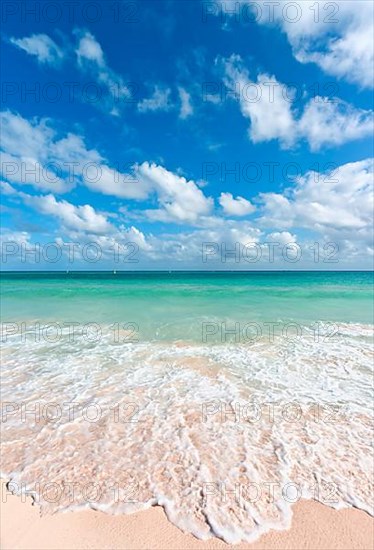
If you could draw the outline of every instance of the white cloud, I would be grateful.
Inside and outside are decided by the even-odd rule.
[[[148,98],[145,98],[140,101],[137,106],[139,112],[143,113],[150,112],[165,112],[173,110],[175,107],[171,100],[171,96],[172,90],[168,87],[157,85],[155,85],[152,95]],[[180,86],[177,88],[180,102],[179,113],[179,118],[183,120],[192,115],[194,111],[191,100],[191,94],[183,87]]]
[[[31,236],[29,232],[25,231],[14,231],[10,229],[6,228],[2,228],[0,236],[0,243],[15,243],[19,246],[26,243],[30,243]]]
[[[9,181],[16,184],[22,184],[31,185],[38,189],[45,190],[49,190],[53,189],[55,193],[64,193],[71,189],[72,185],[68,182],[61,178],[54,172],[48,169],[48,165],[44,166],[34,158],[24,157],[16,157],[0,151],[0,159],[1,171],[4,177]]]
[[[345,265],[355,269],[359,267],[372,268],[373,244],[374,191],[373,186],[374,178],[374,159],[360,161],[346,164],[331,173],[318,173],[311,171],[307,173],[296,182],[294,187],[285,190],[283,194],[275,193],[260,194],[260,198],[263,202],[263,216],[256,221],[260,227],[278,228],[268,236],[282,245],[281,234],[289,240],[290,233],[284,230],[295,228],[306,230],[312,235],[308,243],[304,243],[305,253],[318,242],[322,246],[326,243],[334,243],[325,254],[338,252],[334,257],[338,258],[340,266]],[[324,263],[322,268],[329,268]]]
[[[87,32],[80,38],[76,53],[78,58],[78,62],[82,64],[86,61],[91,61],[102,67],[105,67],[104,54],[100,44],[97,41],[91,33]]]
[[[107,63],[101,46],[94,36],[90,32],[77,31],[79,38],[78,46],[75,51],[77,56],[78,66],[87,72],[91,73],[95,79],[106,87],[115,104],[110,103],[111,114],[115,115],[119,114],[117,106],[120,102],[131,98],[131,94],[122,77],[110,68]]]
[[[104,88],[93,92],[97,94],[98,100],[90,102],[98,107],[103,107],[112,115],[119,116],[121,106],[125,105],[127,100],[131,100],[131,93],[122,76],[110,68],[107,63],[101,46],[94,36],[90,32],[79,29],[75,31],[78,41],[76,45],[67,44],[66,51],[63,51],[48,35],[42,34],[34,35],[20,39],[11,38],[11,43],[25,51],[29,54],[36,56],[41,63],[48,63],[56,66],[64,57],[71,55],[71,51],[75,51],[77,66],[79,70],[91,75],[94,80]]]
[[[14,188],[8,183],[4,181],[0,180],[0,185],[2,194],[5,195],[12,195],[17,194],[17,192],[15,188]]]
[[[15,257],[20,256],[19,251],[22,249],[31,250],[33,245],[32,240],[32,235],[27,231],[17,231],[3,227],[0,234],[1,260],[3,269],[13,267],[15,263]],[[27,260],[29,264],[36,264],[36,255],[31,254],[27,254]],[[21,268],[25,269],[25,263]]]
[[[239,245],[259,244],[263,252],[263,259],[266,263],[268,249],[265,243],[278,243],[281,247],[294,241],[303,246],[303,259],[306,263],[297,267],[310,268],[313,255],[309,248],[317,241],[322,245],[328,242],[338,242],[340,267],[344,265],[367,266],[369,255],[373,253],[372,239],[373,227],[373,160],[368,160],[347,164],[330,174],[319,174],[309,172],[299,179],[292,188],[286,189],[283,193],[263,193],[259,198],[262,203],[262,216],[251,223],[245,220],[226,219],[212,216],[209,201],[206,209],[202,206],[207,199],[199,195],[196,184],[179,177],[159,166],[146,163],[137,168],[139,179],[147,179],[149,187],[157,193],[160,209],[145,212],[151,220],[193,224],[198,227],[192,231],[146,235],[134,226],[118,226],[108,221],[110,216],[119,222],[115,214],[99,212],[89,205],[78,206],[63,200],[57,200],[53,195],[33,196],[17,191],[4,182],[5,193],[15,194],[28,205],[60,222],[60,234],[69,236],[70,242],[77,242],[82,246],[89,242],[96,242],[106,254],[107,259],[113,258],[113,245],[132,242],[140,246],[142,261],[159,262],[171,267],[183,264],[187,267],[195,268],[202,265],[202,243],[213,243],[216,251],[211,259],[224,269],[223,257],[228,256],[227,263],[232,267],[237,266],[235,259],[240,250]],[[180,200],[189,208],[190,202],[200,212],[200,216],[191,217],[188,213],[181,216]],[[311,232],[308,241],[301,242],[290,228],[300,228]],[[271,228],[266,234],[262,231],[267,227]],[[244,260],[238,266],[248,265]]]
[[[177,175],[167,170],[164,167],[146,162],[136,168],[136,174],[139,179],[157,193],[158,201],[161,208],[145,211],[148,218],[161,221],[174,221],[180,223],[195,223],[202,217],[209,215],[213,207],[213,199],[206,197],[194,181],[185,178]]]
[[[298,124],[298,128],[299,134],[307,139],[313,151],[318,150],[323,146],[329,146],[338,145],[364,137],[372,135],[373,129],[373,116],[371,112],[355,108],[351,105],[341,100],[336,100],[333,102],[326,101],[326,98],[317,97],[308,102],[305,107],[303,114]]]
[[[2,138],[2,151],[1,167],[4,178],[16,184],[25,184],[32,185],[36,188],[60,193],[67,192],[78,183],[82,183],[94,191],[123,198],[144,199],[148,194],[148,188],[133,175],[120,172],[110,166],[98,151],[87,147],[82,137],[71,133],[61,138],[57,139],[57,132],[51,127],[51,121],[34,119],[29,121],[17,114],[6,111],[1,114]]]
[[[139,249],[145,252],[150,251],[152,247],[142,232],[134,226],[126,227],[122,224],[118,227],[108,221],[108,214],[98,211],[89,204],[76,205],[64,200],[57,200],[53,194],[43,195],[31,195],[15,189],[5,182],[1,182],[1,187],[4,193],[17,196],[28,206],[40,213],[49,216],[59,223],[58,230],[60,235],[55,239],[56,243],[61,245],[74,243],[81,248],[86,244],[97,244],[100,248],[103,256],[113,259],[115,251],[125,250],[128,254]],[[20,244],[30,241],[30,235],[25,232],[16,232],[12,235],[6,230],[4,238],[8,241],[12,240]],[[130,249],[118,248],[118,244],[129,246],[129,242],[139,248]],[[68,242],[64,243],[63,235],[69,238]]]
[[[46,118],[39,122],[33,118],[31,122],[18,114],[14,114],[9,111],[3,111],[0,116],[2,135],[1,145],[4,151],[15,156],[20,156],[40,158],[45,154],[45,144],[53,138],[54,132],[48,125]]]
[[[245,216],[254,212],[255,208],[251,203],[251,202],[242,197],[238,196],[235,199],[231,193],[221,193],[219,198],[219,202],[223,209],[225,214],[235,216]]]
[[[244,0],[250,10],[254,12],[257,23],[267,25],[278,25],[286,35],[297,60],[302,63],[315,63],[326,73],[366,88],[372,88],[374,84],[373,66],[374,68],[373,51],[374,19],[373,2],[362,0],[347,0],[331,2],[317,2],[313,0],[304,0],[300,3],[281,0],[263,6],[251,0]],[[235,13],[234,7],[240,4],[234,0],[227,0],[219,2],[221,9],[226,11],[228,16]]]
[[[367,88],[373,87],[374,76],[373,71],[374,62],[373,55],[374,15],[372,2],[355,0],[353,1],[345,0],[330,4],[329,8],[322,2],[319,6],[319,12],[316,16],[317,23],[314,21],[312,7],[315,2],[311,1],[303,5],[303,11],[302,22],[290,23],[283,17],[278,17],[278,21],[286,33],[298,61],[305,63],[314,62],[328,74],[338,77]],[[336,15],[331,15],[334,10]]]
[[[92,190],[107,195],[115,196],[119,198],[135,199],[139,200],[147,198],[150,191],[148,185],[139,178],[135,170],[131,173],[122,173],[103,164],[98,167],[94,165],[91,171],[89,167],[85,172],[85,176],[83,180],[86,186]]]
[[[29,121],[16,114],[6,111],[2,115],[3,141],[2,175],[13,184],[29,184],[36,188],[55,192],[66,192],[78,184],[84,184],[93,191],[120,198],[143,200],[155,192],[160,208],[147,211],[150,218],[166,221],[195,222],[201,217],[209,214],[213,206],[213,200],[205,196],[196,183],[173,173],[160,166],[146,162],[140,165],[134,165],[128,173],[120,172],[110,166],[97,150],[87,148],[83,137],[71,133],[57,139],[57,132],[50,126],[50,121],[34,119]],[[8,163],[13,163],[17,168],[17,172],[11,175]],[[37,167],[38,181],[32,173],[27,174],[26,169],[35,169]]]
[[[66,200],[58,201],[52,194],[41,196],[34,196],[22,194],[22,197],[25,203],[31,206],[43,214],[49,215],[60,220],[65,228],[74,230],[87,232],[95,234],[105,234],[113,232],[114,228],[103,214],[97,213],[91,205],[86,204],[82,206],[76,206]]]
[[[317,150],[324,146],[334,146],[371,135],[373,128],[373,117],[372,112],[359,109],[337,98],[329,99],[318,96],[311,99],[307,102],[301,115],[293,107],[292,99],[285,93],[286,87],[273,76],[260,74],[255,81],[250,78],[248,70],[244,67],[240,56],[232,55],[224,64],[225,73],[224,78],[225,85],[234,93],[239,102],[242,115],[250,120],[249,137],[255,143],[278,139],[283,148],[291,148],[298,140],[306,140],[312,150]]]
[[[283,97],[282,90],[274,76],[260,74],[256,83],[250,79],[248,71],[243,65],[241,58],[237,55],[232,55],[225,63],[225,75],[224,79],[225,85],[239,96],[240,107],[243,115],[251,121],[249,132],[250,139],[255,143],[279,138],[283,144],[291,144],[294,138],[294,119],[290,102]]]
[[[12,38],[10,39],[11,43],[24,51],[28,54],[36,57],[40,63],[44,63],[54,65],[58,63],[63,59],[64,55],[62,50],[48,35],[42,34],[34,34],[29,37],[19,38],[21,39]]]
[[[318,174],[312,171],[307,173],[299,179],[294,187],[285,191],[283,195],[275,193],[267,193],[260,195],[264,205],[264,215],[261,222],[268,226],[280,228],[301,227],[315,230],[322,233],[327,231],[337,236],[346,230],[348,237],[354,238],[355,234],[361,232],[361,235],[372,233],[374,208],[373,199],[373,158],[361,161],[347,164],[340,166],[338,170],[330,174]]]
[[[153,94],[150,98],[146,98],[139,102],[137,107],[139,112],[144,113],[149,111],[153,112],[162,111],[168,111],[173,107],[169,101],[171,92],[170,88],[164,88],[157,86],[155,86]]]
[[[245,246],[254,243],[258,243],[262,233],[258,228],[253,227],[250,223],[245,221],[225,220],[221,220],[221,222],[210,228],[200,228],[191,232],[186,232],[174,234],[165,234],[155,237],[151,237],[148,239],[152,246],[147,257],[155,261],[164,260],[174,264],[182,263],[193,268],[207,267],[207,263],[203,261],[202,253],[204,244],[216,245],[217,252],[212,255],[210,259],[222,268],[226,267],[222,260],[221,250],[227,251],[227,256],[228,262],[231,266],[235,265],[235,259],[231,252],[236,250],[239,254],[239,245]]]
[[[6,111],[1,113],[0,118],[2,130],[2,150],[0,155],[1,171],[4,178],[14,183],[32,185],[36,188],[46,190],[53,190],[58,193],[67,191],[73,186],[63,178],[54,170],[57,166],[48,165],[48,161],[57,160],[48,156],[49,145],[53,140],[54,133],[45,120],[39,122],[35,121],[30,122],[19,115]]]
[[[283,231],[281,232],[274,232],[267,235],[265,239],[265,242],[279,243],[282,246],[292,243],[296,243],[297,241],[296,235],[290,233],[290,232]]]
[[[183,120],[187,118],[193,114],[193,109],[191,101],[191,94],[188,93],[184,88],[180,87],[178,87],[178,91],[181,103],[179,118]]]
[[[158,165],[145,162],[140,165],[134,165],[128,173],[120,172],[109,165],[97,150],[87,148],[83,137],[71,133],[57,139],[57,133],[50,125],[50,121],[34,119],[29,121],[16,114],[7,111],[2,113],[3,145],[2,161],[1,165],[4,178],[15,184],[27,184],[45,191],[66,192],[78,184],[83,184],[93,191],[120,198],[142,200],[148,198],[153,192],[156,196],[159,208],[145,211],[149,219],[171,222],[195,223],[201,218],[210,214],[213,207],[213,199],[207,198],[195,182],[175,174]],[[37,178],[31,173],[30,169],[37,169]],[[16,168],[16,172],[11,174],[12,163]]]

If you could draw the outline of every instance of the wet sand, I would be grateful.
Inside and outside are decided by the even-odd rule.
[[[158,506],[132,515],[123,515],[113,516],[92,510],[77,511],[40,516],[39,506],[32,505],[32,498],[26,497],[23,502],[20,497],[6,494],[5,483],[1,482],[3,487],[0,518],[1,548],[5,550],[17,549],[32,550],[71,550],[84,549],[99,550],[103,549],[150,550],[205,550],[234,548],[238,550],[305,550],[354,550],[359,549],[372,550],[374,537],[374,520],[367,513],[354,509],[334,510],[314,501],[301,501],[295,505],[291,529],[287,531],[271,531],[252,544],[245,543],[231,546],[218,539],[213,538],[207,541],[200,541],[189,534],[185,534],[169,522],[162,508]]]

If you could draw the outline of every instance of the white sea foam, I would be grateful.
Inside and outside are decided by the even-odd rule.
[[[271,528],[284,529],[290,525],[293,503],[301,498],[313,498],[336,508],[354,506],[373,514],[372,441],[372,387],[373,361],[370,325],[339,325],[339,338],[335,341],[317,341],[311,336],[291,341],[278,337],[272,343],[263,338],[252,344],[195,344],[182,341],[115,344],[108,329],[98,343],[83,338],[70,341],[66,332],[55,344],[28,338],[22,342],[20,335],[9,336],[4,346],[2,374],[3,422],[2,475],[14,481],[13,491],[32,491],[43,512],[90,507],[110,513],[130,513],[159,503],[174,524],[200,538],[218,536],[230,543],[253,540]],[[80,405],[72,410],[72,402]]]

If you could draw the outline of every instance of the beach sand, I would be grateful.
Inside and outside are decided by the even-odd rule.
[[[23,502],[20,497],[7,494],[3,486],[0,520],[1,534],[1,548],[5,550],[16,549],[34,550],[91,549],[128,549],[166,550],[223,549],[234,548],[238,550],[248,549],[253,550],[295,550],[308,549],[312,550],[359,549],[372,550],[374,537],[374,520],[367,513],[354,509],[334,510],[314,501],[301,501],[294,506],[294,515],[291,529],[287,531],[271,531],[252,544],[244,543],[233,547],[215,538],[205,541],[199,541],[191,535],[185,534],[169,522],[162,508],[157,507],[131,515],[113,516],[92,510],[79,511],[40,516],[39,507],[33,505],[30,497],[25,498]]]

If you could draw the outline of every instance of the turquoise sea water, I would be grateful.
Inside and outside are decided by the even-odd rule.
[[[327,272],[191,273],[182,272],[162,273],[149,272],[133,273],[82,273],[3,273],[1,277],[3,319],[7,321],[36,320],[44,321],[114,323],[136,323],[139,333],[145,338],[200,338],[201,323],[208,321],[234,323],[293,321],[307,324],[317,321],[373,323],[373,272]]]
[[[161,504],[173,524],[203,539],[216,535],[228,542],[251,541],[272,528],[289,528],[294,498],[285,498],[284,488],[292,484],[301,498],[314,498],[334,508],[354,506],[373,514],[372,438],[373,368],[373,272],[139,273],[84,273],[2,273],[1,278],[2,347],[1,380],[4,407],[1,451],[2,475],[13,480],[16,492],[31,491],[43,509],[53,511],[92,507],[108,513],[127,513]],[[85,483],[99,483],[100,491],[88,499]],[[49,499],[43,488],[53,483],[59,495]],[[74,494],[66,493],[66,486],[75,486]],[[252,497],[254,483],[258,499]],[[269,484],[275,488],[270,499]]]

